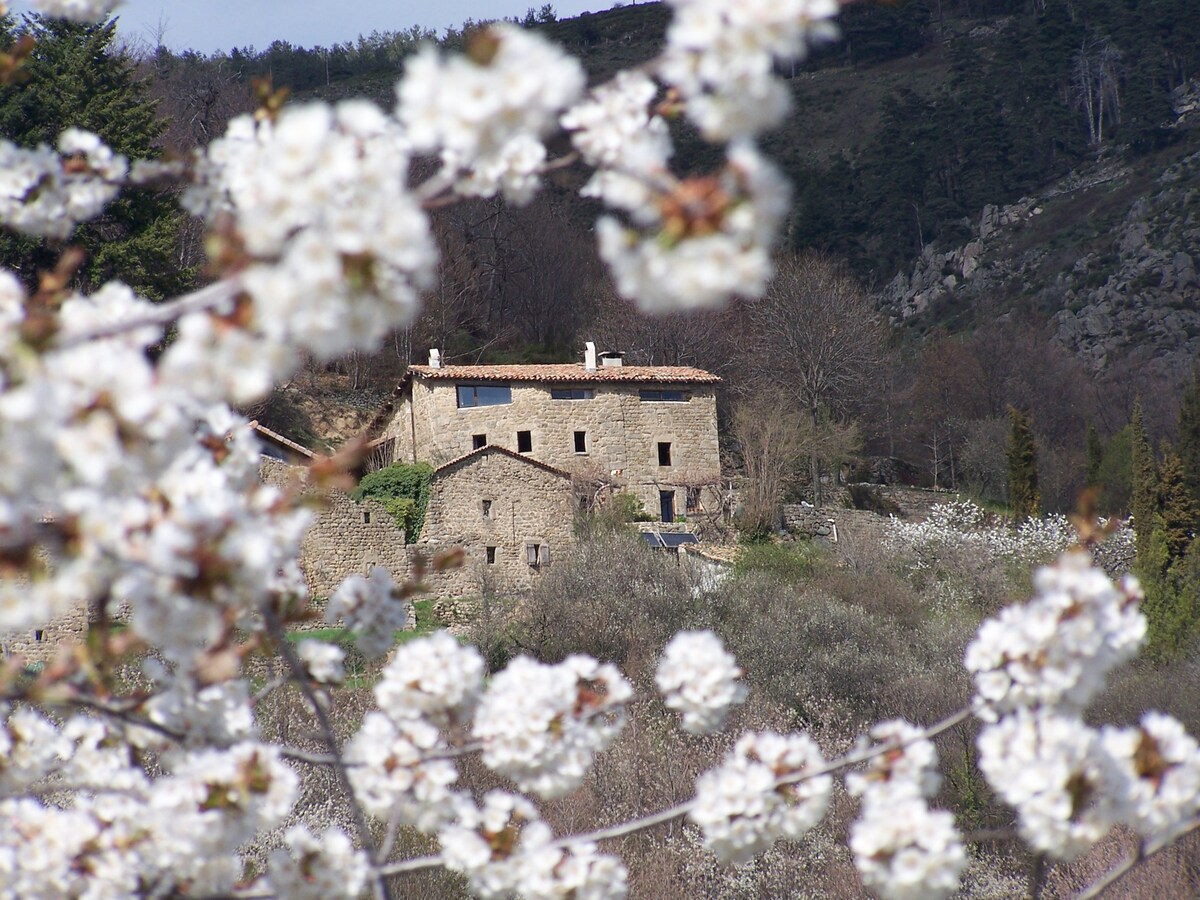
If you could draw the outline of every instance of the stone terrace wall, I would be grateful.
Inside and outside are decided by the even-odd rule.
[[[800,505],[784,505],[783,510],[784,525],[790,530],[802,535],[825,538],[831,541],[835,538],[839,541],[849,538],[859,542],[865,541],[882,543],[889,527],[889,518],[867,510],[825,507],[819,508]]]
[[[326,505],[318,510],[313,524],[303,539],[301,551],[301,565],[307,579],[311,597],[322,607],[324,602],[345,578],[353,574],[368,574],[372,566],[379,565],[389,570],[398,583],[409,577],[410,567],[404,532],[382,505],[369,499],[357,504],[345,494],[336,492],[329,497]],[[264,457],[260,469],[264,482],[281,486],[304,476],[304,469]]]

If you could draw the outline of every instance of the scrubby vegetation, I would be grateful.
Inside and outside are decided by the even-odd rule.
[[[372,499],[381,503],[405,531],[405,537],[408,542],[414,542],[420,535],[429,498],[430,481],[434,470],[428,463],[396,463],[364,476],[350,495],[355,500]]]

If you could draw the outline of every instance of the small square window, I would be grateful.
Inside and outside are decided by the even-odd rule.
[[[482,517],[485,519],[491,519],[492,500],[488,499],[484,499],[482,502]]]
[[[532,438],[531,431],[517,431],[517,448],[519,453],[527,453],[532,451]]]
[[[496,555],[497,547],[493,546],[486,546],[486,560],[487,564],[492,565],[496,563]]]
[[[474,434],[472,437],[472,442],[473,450],[481,449],[486,446],[487,440],[486,434]]]
[[[586,441],[586,431],[574,431],[574,450],[576,453],[583,454],[587,452]]]
[[[659,442],[657,446],[658,450],[658,462],[660,466],[668,466],[672,465],[671,454],[671,442]]]

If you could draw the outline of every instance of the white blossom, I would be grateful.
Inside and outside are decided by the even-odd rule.
[[[273,851],[270,858],[269,878],[271,889],[280,896],[302,900],[323,900],[327,898],[346,898],[350,900],[359,896],[366,882],[368,863],[362,850],[355,850],[348,836],[335,826],[329,826],[319,838],[303,825],[288,828],[283,837],[285,846]]]
[[[307,639],[299,642],[296,653],[314,681],[326,684],[340,684],[345,678],[344,664],[344,651],[336,645],[317,640]]]
[[[967,863],[967,856],[952,816],[949,812],[931,810],[920,796],[889,797],[886,802],[867,802],[878,787],[874,786],[864,798],[863,815],[851,828],[849,843],[857,868],[865,886],[879,896],[888,900],[920,900],[950,896],[958,889],[960,876]]]
[[[379,656],[393,645],[395,632],[405,627],[408,620],[408,606],[399,596],[392,575],[381,566],[373,566],[369,576],[354,575],[347,578],[329,599],[326,611],[326,620],[332,624],[341,622],[355,633],[356,646],[367,656]]]
[[[514,660],[492,680],[479,705],[472,732],[483,744],[482,762],[490,768],[513,779],[520,789],[546,797],[557,797],[580,785],[596,754],[609,746],[624,723],[624,705],[632,695],[632,687],[611,664],[601,664],[587,656],[575,655],[552,667],[523,656]]]
[[[1089,848],[1123,818],[1122,799],[1127,793],[1127,777],[1106,750],[1098,733],[1073,716],[1047,710],[1032,711],[1021,709],[982,729],[977,741],[980,768],[997,795],[1017,810],[1019,834],[1033,847],[1054,857],[1071,859]]]
[[[1147,622],[1137,607],[1142,595],[1135,579],[1128,577],[1118,587],[1092,563],[1090,555],[1082,551],[1064,553],[1054,565],[1038,568],[1034,579],[1035,595],[1025,606],[1012,606],[982,624],[976,639],[967,647],[965,665],[975,676],[978,705],[983,716],[1041,704],[1078,712],[1099,692],[1110,669],[1134,656],[1144,640]]]
[[[693,733],[707,733],[721,728],[732,705],[744,702],[748,690],[739,680],[743,673],[717,636],[707,631],[677,633],[665,648],[656,673],[656,684],[667,706],[682,713],[682,728]]]
[[[776,125],[789,110],[788,92],[772,71],[776,60],[801,60],[806,54],[808,44],[831,39],[838,33],[831,21],[840,8],[836,0],[748,0],[733,5],[717,0],[669,0],[675,14],[667,32],[667,45],[659,72],[664,81],[678,89],[686,101],[686,113],[709,139],[722,140],[759,132]]]
[[[1162,838],[1172,835],[1177,827],[1200,812],[1200,750],[1195,739],[1187,733],[1178,721],[1161,713],[1149,712],[1142,717],[1139,728],[1105,727],[1102,732],[1103,747],[1124,774],[1125,795],[1122,799],[1126,808],[1124,821],[1148,838]]]
[[[66,19],[79,22],[97,23],[103,21],[121,4],[121,0],[32,0],[32,5],[36,11],[46,16]]]
[[[98,215],[116,195],[128,170],[127,159],[111,151],[96,135],[76,128],[69,128],[59,136],[58,153],[44,145],[31,149],[21,148],[7,141],[0,140],[0,223],[29,234],[58,238],[67,238],[77,225]]]
[[[816,744],[808,735],[779,735],[772,732],[744,734],[720,767],[703,774],[697,783],[695,804],[688,816],[703,832],[705,845],[724,861],[743,862],[768,849],[780,838],[797,839],[819,822],[824,816],[832,786],[832,779],[828,774],[814,775],[786,784],[777,784],[778,780],[820,769],[825,763]]]
[[[366,715],[359,730],[347,745],[345,754],[357,798],[367,812],[381,818],[390,818],[426,832],[433,831],[444,825],[453,812],[451,786],[457,781],[457,771],[452,761],[444,755],[447,747],[435,727],[417,718],[394,721],[382,713],[373,711]]]
[[[463,645],[446,631],[440,631],[432,635],[408,642],[397,648],[390,661],[384,668],[374,693],[380,709],[396,720],[423,717],[439,725],[463,721],[473,709],[481,690],[484,671],[483,659],[475,648]]]

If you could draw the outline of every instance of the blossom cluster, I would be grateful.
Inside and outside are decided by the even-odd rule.
[[[44,145],[31,149],[21,148],[7,141],[0,141],[0,224],[29,234],[57,238],[67,238],[79,223],[96,217],[118,193],[129,168],[127,158],[115,153],[94,134],[77,128],[67,128],[59,137],[57,151]]]
[[[900,719],[877,724],[869,734],[874,745],[889,748],[869,761],[864,771],[846,775],[847,790],[862,800],[862,815],[851,828],[850,846],[864,884],[882,896],[892,898],[943,897],[955,892],[968,858],[950,812],[929,809],[928,799],[936,793],[940,781],[936,750],[921,730]]]
[[[955,500],[935,505],[924,520],[915,523],[892,518],[886,540],[890,548],[916,560],[917,567],[930,568],[951,548],[986,554],[988,558],[1005,559],[1028,564],[1048,562],[1079,541],[1079,533],[1067,517],[1057,514],[1029,518],[1011,527],[998,522],[994,516],[970,500]],[[1127,557],[1132,544],[1132,528],[1120,527],[1106,540],[1106,553]]]
[[[1134,656],[1145,639],[1146,621],[1138,607],[1141,591],[1132,576],[1115,586],[1083,550],[1065,552],[1054,565],[1040,568],[1034,576],[1035,596],[1025,605],[1011,607],[984,623],[966,653],[966,667],[975,674],[977,714],[987,723],[978,739],[980,767],[998,795],[1017,810],[1019,832],[1032,847],[1052,856],[1071,859],[1089,848],[1115,825],[1123,823],[1149,838],[1165,838],[1200,810],[1200,800],[1193,787],[1200,778],[1200,754],[1194,741],[1173,718],[1152,712],[1143,718],[1140,728],[1095,730],[1083,721],[1083,711],[1103,687],[1109,671]]]

